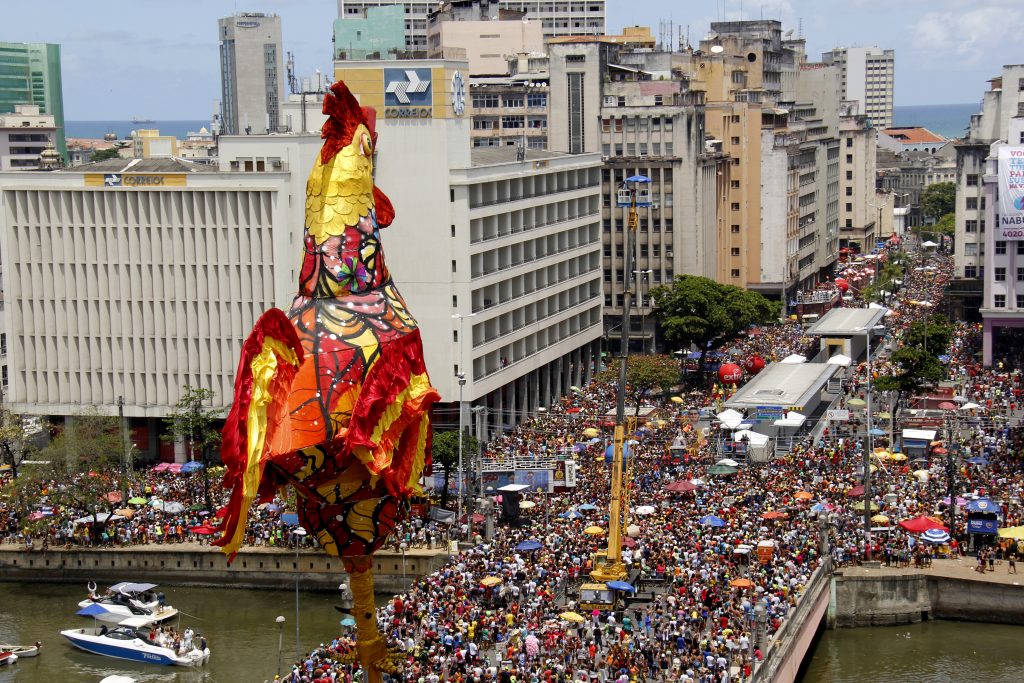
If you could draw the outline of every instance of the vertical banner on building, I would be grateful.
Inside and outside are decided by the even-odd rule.
[[[997,240],[1024,240],[1024,146],[1015,146],[1005,145],[999,148],[998,157],[998,179],[999,201],[998,232]]]

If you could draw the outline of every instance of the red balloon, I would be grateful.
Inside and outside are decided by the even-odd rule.
[[[844,293],[848,291],[850,287],[849,283],[844,279],[838,277],[835,281],[835,285]]]
[[[726,363],[720,366],[718,373],[720,380],[725,384],[737,384],[742,378],[743,371],[741,367],[734,363]]]
[[[763,358],[756,354],[746,358],[742,363],[744,371],[745,370],[752,375],[756,375],[762,370],[763,370],[766,364]]]

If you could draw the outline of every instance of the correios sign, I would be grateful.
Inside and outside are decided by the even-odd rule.
[[[1024,146],[1003,145],[998,152],[998,179],[999,207],[997,240],[1024,240]]]
[[[84,185],[91,187],[122,187],[143,189],[169,187],[186,187],[186,174],[181,173],[175,174],[118,173],[89,173],[84,175]]]

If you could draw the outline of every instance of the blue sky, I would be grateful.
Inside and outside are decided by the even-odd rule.
[[[62,43],[66,119],[123,120],[137,115],[157,119],[208,119],[220,94],[216,19],[238,11],[266,11],[282,15],[285,49],[294,51],[298,74],[311,74],[315,69],[330,70],[332,24],[337,12],[336,0],[100,0],[39,0],[35,2],[2,1],[0,40]],[[976,102],[1002,64],[1022,61],[1018,38],[1024,34],[1024,0],[682,0],[608,0],[608,31],[615,32],[625,25],[646,24],[658,35],[660,21],[673,21],[676,35],[688,26],[693,43],[707,33],[711,20],[762,17],[782,19],[785,29],[802,27],[811,57],[837,45],[875,45],[897,49],[896,105]]]

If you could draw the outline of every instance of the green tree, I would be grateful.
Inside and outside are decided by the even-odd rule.
[[[174,410],[169,413],[165,420],[167,432],[162,438],[168,441],[184,441],[187,446],[190,460],[195,460],[197,455],[203,464],[204,500],[207,509],[212,509],[209,488],[209,453],[220,445],[221,433],[217,425],[221,417],[221,409],[209,409],[205,407],[216,396],[212,390],[185,385]]]
[[[955,231],[955,214],[951,212],[940,217],[934,227],[935,231],[941,234],[948,235],[954,235]]]
[[[103,533],[104,524],[97,515],[114,507],[106,496],[117,488],[124,459],[124,448],[119,418],[102,414],[93,406],[86,413],[70,417],[64,426],[36,456],[43,464],[23,472],[23,479],[30,475],[41,483],[51,482],[48,495],[52,504],[68,506],[87,511],[93,518],[92,534],[96,539]]]
[[[921,320],[916,320],[909,325],[902,337],[902,344],[906,347],[920,349],[935,357],[947,353],[955,329],[947,317],[941,314],[934,313]]]
[[[0,406],[0,464],[8,465],[12,474],[12,478],[17,479],[21,462],[34,447],[29,428],[29,423],[21,416]]]
[[[667,392],[679,382],[679,362],[673,358],[663,355],[630,355],[627,360],[627,402],[632,401],[638,414],[642,399],[656,391]],[[619,369],[617,365],[601,373],[598,378],[603,381],[617,382]]]
[[[121,147],[115,146],[113,147],[94,151],[89,158],[89,162],[96,162],[119,158],[119,151]]]
[[[432,463],[442,468],[444,475],[444,480],[440,507],[447,508],[449,496],[449,485],[451,472],[457,468],[459,463],[459,450],[458,445],[459,437],[458,430],[435,433],[433,438],[432,455]],[[477,439],[467,431],[463,435],[463,447],[462,451],[464,468],[468,470],[478,448]],[[464,483],[469,478],[464,476]]]
[[[664,336],[675,348],[686,349],[695,344],[701,355],[699,362],[699,375],[703,376],[706,352],[723,347],[739,336],[751,325],[773,322],[779,315],[780,303],[766,298],[761,294],[699,276],[683,275],[675,278],[671,285],[656,287],[650,291],[655,306],[654,313],[664,332]]]
[[[937,221],[942,217],[955,211],[956,188],[953,182],[935,183],[925,188],[921,194],[920,201],[922,212],[925,217]]]
[[[945,376],[945,369],[935,356],[916,346],[905,346],[893,352],[889,360],[898,371],[893,375],[883,375],[873,381],[873,389],[883,392],[896,392],[892,420],[895,425],[897,412],[904,396],[917,394],[925,385],[939,381]]]

